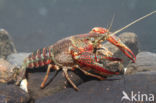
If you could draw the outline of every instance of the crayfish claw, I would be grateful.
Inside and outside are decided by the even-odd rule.
[[[115,36],[111,36],[111,34],[107,39],[108,41],[117,47],[129,58],[134,62],[135,62],[136,58],[133,52],[120,40],[121,39]]]

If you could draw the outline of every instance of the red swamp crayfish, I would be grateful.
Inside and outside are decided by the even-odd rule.
[[[99,59],[105,59],[107,60],[121,62],[121,59],[113,57],[110,51],[105,48],[101,47],[101,43],[107,40],[108,41],[117,47],[129,58],[134,62],[135,62],[136,58],[132,51],[118,38],[114,35],[116,34],[127,28],[133,24],[155,13],[156,13],[156,11],[154,11],[136,20],[116,31],[112,33],[109,30],[111,29],[107,29],[100,27],[95,27],[88,33],[75,35],[73,36],[67,37],[63,39],[58,41],[54,44],[48,47],[36,50],[36,51],[31,54],[26,58],[25,59],[21,68],[17,69],[16,72],[12,78],[9,79],[11,79],[15,78],[16,82],[16,85],[19,85],[21,81],[25,78],[26,70],[28,68],[35,68],[40,67],[48,64],[47,73],[40,87],[42,88],[44,87],[51,69],[53,69],[57,71],[61,69],[62,69],[65,76],[68,82],[72,85],[75,90],[78,90],[78,88],[71,80],[68,75],[67,71],[70,70],[80,69],[84,74],[103,80],[104,78],[105,77],[113,75],[117,75],[121,73],[117,72],[110,71],[102,66],[99,62]],[[103,51],[102,57],[99,58],[99,55],[97,51],[100,49],[104,50]],[[95,73],[91,73],[90,70],[94,72]]]

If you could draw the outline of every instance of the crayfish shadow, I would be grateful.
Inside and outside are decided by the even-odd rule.
[[[81,71],[78,69],[74,70],[76,71],[72,71],[77,75],[85,82],[92,80],[99,80],[97,78],[86,75]]]
[[[36,73],[34,74],[38,73],[42,73],[45,72],[46,74],[48,66],[46,65],[44,66],[31,69],[33,68],[27,68],[26,70],[26,74],[25,75],[27,79],[29,79],[29,75],[32,74]],[[52,69],[49,71],[54,72],[54,70]]]
[[[124,76],[120,75],[116,76],[108,77],[104,80],[107,81],[113,81],[120,80],[124,78]]]
[[[81,71],[78,69],[77,69],[73,72],[80,77],[83,81],[84,82],[93,81],[91,80],[95,80],[102,81],[94,77],[86,75]],[[122,73],[121,75],[111,76],[110,77],[102,76],[106,79],[103,80],[110,81],[119,80],[123,78],[123,77]],[[97,75],[99,74],[93,73]]]
[[[69,69],[68,73],[70,74],[70,72],[71,72],[79,76],[84,82],[92,80],[99,80],[97,78],[85,75],[83,72],[78,69],[73,70],[75,71],[70,71]],[[27,68],[26,73],[26,74],[33,73],[45,72],[46,74],[48,66],[46,65],[42,67],[35,68],[31,69],[33,68]],[[53,69],[51,69],[51,72],[55,72],[55,70]],[[59,72],[62,70],[60,69],[58,72]],[[53,79],[48,82],[52,81],[54,79],[50,78]],[[71,77],[71,79],[73,78],[75,77]],[[57,72],[56,74],[58,74]]]

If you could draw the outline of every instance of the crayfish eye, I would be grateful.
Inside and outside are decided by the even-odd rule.
[[[104,28],[100,27],[95,27],[91,30],[96,33],[103,34],[107,32],[108,32],[108,30]]]
[[[95,40],[92,36],[90,40],[93,41]]]

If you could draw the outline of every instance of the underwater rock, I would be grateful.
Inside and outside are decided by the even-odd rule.
[[[135,33],[129,32],[125,32],[123,33],[118,36],[125,45],[130,48],[135,55],[137,55],[137,54],[139,51],[138,43],[137,39],[137,35]],[[108,42],[107,42],[101,46],[103,46],[104,47],[109,49],[107,50],[109,50],[113,53],[113,57],[117,57],[122,59],[123,61],[123,65],[126,66],[129,64],[130,60],[123,52],[122,54],[122,51],[112,44]]]
[[[1,83],[5,83],[8,82],[8,81],[12,75],[13,73],[13,69],[16,67],[12,65],[7,61],[3,59],[0,59],[0,81]]]
[[[131,94],[132,92],[137,95],[136,97],[138,101],[138,95],[145,94],[147,94],[149,98],[149,94],[156,95],[155,93],[156,89],[155,87],[156,83],[156,72],[147,72],[143,73],[138,73],[138,74],[121,77],[115,76],[117,77],[112,77],[107,80],[101,81],[91,81],[84,83],[78,87],[81,89],[77,92],[72,89],[67,89],[55,94],[55,95],[50,96],[40,99],[36,100],[36,102],[34,103],[81,103],[79,102],[88,103],[121,103],[121,102],[125,103],[129,103],[133,101],[130,101],[125,99],[124,98],[122,102],[121,100],[123,96],[123,92],[127,93],[127,94],[131,99]]]
[[[9,84],[10,85],[6,84],[0,83],[0,103],[27,103],[29,100],[30,99],[28,94],[22,90],[17,86]]]
[[[12,41],[11,37],[6,30],[2,29],[0,29],[0,58],[2,58],[6,59],[8,55],[10,55],[12,53],[16,53],[16,49],[14,43]]]
[[[17,65],[15,66],[20,67],[22,64],[24,60],[30,53],[12,53],[14,54],[10,54],[7,58],[7,61],[13,65]]]
[[[136,63],[133,63],[129,64],[125,73],[126,74],[133,74],[137,72],[148,71],[156,71],[156,53],[146,52],[140,52],[136,57]]]

